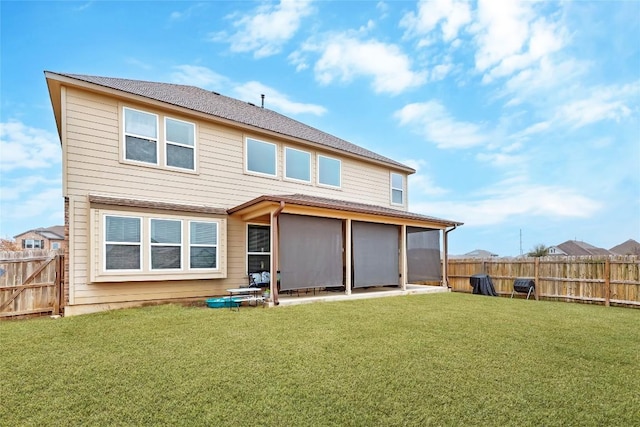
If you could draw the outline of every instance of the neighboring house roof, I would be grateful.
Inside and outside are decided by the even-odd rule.
[[[463,257],[484,258],[496,257],[499,255],[489,251],[480,249],[476,249],[461,256]]]
[[[14,236],[14,238],[18,238],[18,237],[32,232],[36,233],[49,240],[64,240],[64,226],[59,225],[57,226],[53,226],[46,228],[42,228],[32,229],[19,234]]]
[[[633,239],[630,239],[625,242],[615,246],[609,249],[610,252],[621,255],[640,255],[640,243]]]
[[[336,210],[374,215],[429,222],[440,224],[446,226],[458,226],[464,224],[462,223],[433,217],[420,214],[373,205],[319,197],[299,194],[291,195],[264,195],[237,206],[228,210],[229,215],[235,213],[247,208],[263,202],[269,202],[278,203],[283,202],[287,204]]]
[[[587,243],[574,240],[569,240],[553,247],[560,249],[560,250],[564,255],[573,256],[592,256],[601,255],[608,256],[613,254],[606,249],[596,247]]]
[[[317,144],[329,148],[386,164],[413,174],[415,169],[329,134],[268,109],[260,107],[210,91],[193,86],[86,75],[45,72],[46,78],[53,78],[61,76],[140,96],[231,121]]]

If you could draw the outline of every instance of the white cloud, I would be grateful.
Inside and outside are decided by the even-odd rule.
[[[192,5],[186,9],[181,11],[176,11],[172,12],[169,16],[169,21],[179,21],[184,20],[189,18],[196,12],[203,7],[204,3],[199,3]]]
[[[343,82],[349,82],[356,77],[371,77],[373,81],[372,85],[375,92],[380,93],[398,94],[410,88],[423,84],[426,80],[426,73],[415,72],[411,70],[411,61],[408,55],[404,54],[397,45],[383,43],[376,40],[362,40],[355,34],[343,33],[326,37],[323,41],[315,43],[311,42],[305,43],[301,50],[305,52],[317,52],[321,55],[316,62],[314,68],[316,79],[323,84],[329,84],[337,80]]]
[[[427,165],[426,161],[413,159],[409,159],[402,162],[405,164],[416,170],[416,174],[409,175],[408,179],[409,195],[413,199],[412,195],[417,193],[419,194],[431,196],[439,196],[447,193],[450,191],[437,185],[432,177],[423,171]]]
[[[638,94],[640,94],[640,81],[631,84],[591,88],[589,97],[572,101],[559,107],[556,117],[559,121],[566,122],[576,128],[604,120],[612,120],[618,122],[632,114],[632,108],[638,109]]]
[[[535,3],[518,1],[506,2],[499,2],[488,0],[478,1],[477,20],[471,27],[471,31],[475,36],[475,41],[477,48],[475,59],[476,70],[484,74],[483,83],[489,83],[500,78],[508,78],[521,71],[526,71],[532,68],[540,68],[540,61],[546,61],[547,67],[554,62],[550,61],[551,56],[563,48],[568,42],[568,32],[557,22],[550,20],[551,16],[544,17],[539,15]]]
[[[0,157],[0,171],[5,172],[11,171],[17,169],[35,169],[48,168],[61,161],[61,148],[58,136],[53,133],[40,129],[27,126],[20,121],[10,120],[8,122],[0,123],[0,152],[3,154]]]
[[[484,134],[484,131],[481,126],[468,122],[458,121],[453,118],[442,104],[437,101],[432,100],[427,102],[409,104],[394,113],[394,117],[404,126],[410,126],[419,134],[440,148],[465,148],[484,144],[489,140],[488,136]]]
[[[326,109],[320,105],[299,103],[292,101],[285,95],[272,88],[255,81],[251,81],[235,87],[234,90],[235,94],[241,99],[247,100],[256,98],[256,102],[262,102],[257,100],[261,94],[265,94],[265,107],[276,110],[286,114],[299,114],[306,113],[320,116],[326,113]]]
[[[202,88],[206,88],[211,89],[224,87],[228,85],[229,79],[217,73],[206,67],[190,65],[180,65],[174,67],[177,71],[171,74],[171,78],[174,83],[196,86]]]
[[[416,13],[410,12],[404,15],[400,22],[400,27],[405,28],[405,37],[422,37],[419,45],[427,45],[433,42],[434,38],[430,35],[436,28],[439,24],[443,40],[447,42],[453,41],[457,37],[460,30],[471,21],[471,10],[468,2],[459,0],[421,0],[418,4],[418,9]]]
[[[479,226],[498,225],[518,216],[529,217],[542,217],[552,219],[581,218],[589,218],[603,207],[600,203],[581,194],[576,190],[558,185],[538,185],[506,181],[481,194],[477,195],[475,200],[432,202],[412,205],[412,211],[423,212],[442,217],[455,219],[464,222],[467,227]]]
[[[225,41],[230,43],[230,49],[235,52],[253,52],[255,59],[269,56],[279,53],[286,42],[291,39],[299,29],[302,19],[313,12],[311,1],[301,0],[281,0],[278,5],[265,4],[258,7],[253,14],[242,15],[233,24],[237,31],[230,35],[223,33],[214,34],[212,40],[217,41]],[[237,15],[233,15],[229,19],[235,19]]]

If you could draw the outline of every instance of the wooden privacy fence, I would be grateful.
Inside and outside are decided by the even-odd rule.
[[[63,304],[64,298],[62,290],[63,255],[57,251],[32,250],[19,252],[0,252],[0,294],[0,319],[21,316],[29,316],[47,314],[60,314],[60,309]]]
[[[450,259],[448,264],[449,284],[453,291],[462,292],[472,292],[469,278],[476,274],[488,274],[491,278],[497,293],[501,295],[512,295],[513,287],[515,278],[530,278],[535,280],[535,298],[590,302],[597,303],[640,307],[640,259],[636,256],[596,257],[554,257],[532,258]]]

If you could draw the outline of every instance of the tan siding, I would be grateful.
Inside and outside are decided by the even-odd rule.
[[[71,239],[74,243],[70,255],[71,304],[89,304],[175,298],[189,298],[224,294],[224,288],[246,284],[246,224],[235,218],[228,218],[226,255],[227,279],[89,284],[88,272],[99,267],[98,251],[87,237],[99,235],[99,218],[95,218],[90,229],[87,195],[91,193],[126,198],[138,198],[188,204],[200,204],[224,208],[230,208],[264,194],[291,194],[298,193],[389,206],[389,169],[350,158],[342,158],[342,189],[325,188],[316,185],[317,154],[322,154],[336,158],[335,154],[279,141],[254,134],[245,134],[236,129],[177,115],[167,115],[196,123],[196,145],[197,173],[174,171],[154,166],[138,165],[120,162],[120,122],[121,106],[116,100],[68,88],[64,107],[66,111],[64,136],[66,179],[66,191],[70,198]],[[278,144],[278,178],[272,179],[244,173],[244,136],[248,136]],[[311,185],[283,180],[285,146],[310,152],[312,156]],[[128,104],[132,107],[159,114],[164,112]],[[221,250],[221,262],[225,252]]]

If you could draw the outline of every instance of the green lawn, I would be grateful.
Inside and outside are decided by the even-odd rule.
[[[124,310],[53,320],[48,318],[0,322],[0,426],[39,425],[158,425],[387,426],[466,425],[567,426],[640,425],[640,310],[554,302],[541,302],[449,293],[272,308],[249,308],[238,311],[171,305]]]

